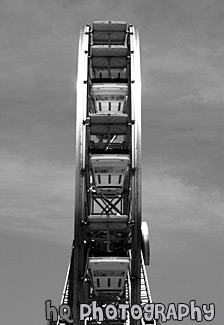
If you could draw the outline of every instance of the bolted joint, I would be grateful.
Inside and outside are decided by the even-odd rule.
[[[86,221],[82,220],[81,223],[82,226],[85,227],[86,227],[88,223]]]
[[[134,125],[135,124],[135,120],[131,120],[131,122],[128,122],[127,125],[130,126]]]

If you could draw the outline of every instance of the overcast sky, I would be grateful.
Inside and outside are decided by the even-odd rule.
[[[151,266],[148,271],[152,294],[155,301],[165,303],[187,303],[195,298],[197,305],[216,303],[216,317],[212,324],[223,325],[224,287],[223,283],[224,259],[224,105],[224,2],[219,0],[28,0],[0,0],[0,176],[0,306],[1,324],[34,325],[45,324],[44,301],[51,298],[53,304],[58,306],[70,257],[70,249],[73,237],[75,134],[75,82],[76,78],[78,42],[80,27],[95,20],[125,20],[139,28],[141,45],[143,112],[143,218],[149,222],[151,245]],[[191,323],[188,317],[182,324],[187,325]]]

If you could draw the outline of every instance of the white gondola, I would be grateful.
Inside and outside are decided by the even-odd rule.
[[[98,193],[109,194],[118,194],[122,192],[124,186],[124,182],[126,174],[127,174],[129,161],[130,159],[128,155],[113,155],[107,154],[109,155],[92,155],[90,159],[91,164],[93,173],[94,183],[95,188]]]
[[[94,292],[96,296],[104,295],[121,295],[124,289],[125,281],[130,262],[130,259],[127,257],[90,257],[89,260],[89,268],[91,275],[93,283]]]
[[[120,113],[124,113],[125,111],[127,99],[128,91],[128,85],[126,84],[118,84],[98,83],[100,84],[96,84],[92,85],[92,92],[95,105],[96,113],[113,114]]]

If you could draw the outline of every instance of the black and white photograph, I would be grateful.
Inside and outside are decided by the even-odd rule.
[[[174,324],[189,325],[200,324],[223,325],[224,278],[224,1],[218,0],[0,0],[0,257],[0,323],[6,325],[150,325]]]

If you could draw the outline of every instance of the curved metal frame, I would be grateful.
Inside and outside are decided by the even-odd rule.
[[[132,238],[132,254],[131,277],[132,290],[131,291],[131,304],[140,304],[141,300],[141,226],[142,214],[141,210],[142,206],[141,189],[141,81],[140,58],[139,35],[138,30],[134,27],[130,27],[130,40],[131,62],[131,110],[133,127],[132,138],[132,180],[133,184],[132,193],[132,217],[134,224]],[[133,319],[132,323],[136,323]]]
[[[83,172],[85,168],[85,139],[86,129],[83,123],[85,119],[87,107],[87,90],[88,68],[88,56],[89,34],[89,26],[86,26],[81,29],[80,36],[78,58],[78,65],[76,93],[76,160],[75,183],[75,206],[74,217],[75,221],[74,238],[74,270],[73,289],[74,287],[73,296],[73,315],[75,323],[79,324],[80,320],[79,309],[78,307],[80,302],[84,300],[84,284],[82,279],[85,267],[84,252],[84,234],[81,230],[84,219],[83,213],[85,184],[84,183],[84,176]]]

